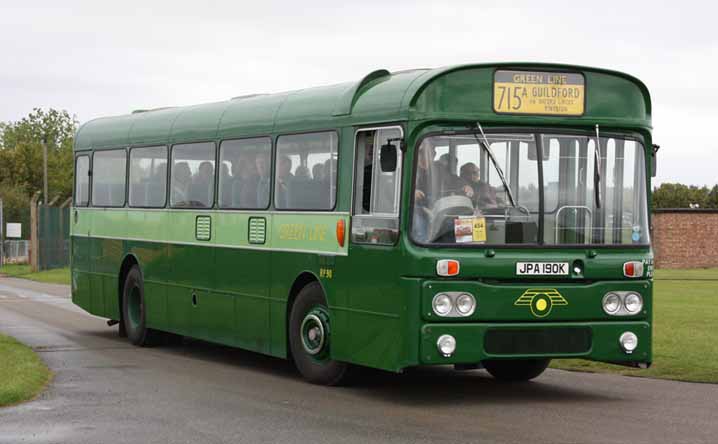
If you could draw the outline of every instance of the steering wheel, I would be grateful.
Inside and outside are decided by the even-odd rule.
[[[446,197],[453,196],[457,195],[464,196],[466,195],[463,187],[451,187],[447,188],[442,188],[440,191],[439,196],[440,194],[440,199]]]
[[[470,216],[474,214],[474,208],[471,199],[462,195],[453,195],[451,196],[443,197],[437,200],[432,207],[428,230],[429,230],[429,239],[434,240],[443,231],[447,221],[452,220],[457,216]],[[453,226],[453,221],[451,225]]]

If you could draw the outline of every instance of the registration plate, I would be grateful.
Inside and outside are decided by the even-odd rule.
[[[498,113],[519,114],[552,115],[581,116],[584,112],[585,90],[585,81],[583,75],[579,73],[570,73],[535,71],[497,70],[494,79],[493,99],[494,111]]]
[[[569,274],[567,262],[516,262],[516,275],[567,275]]]

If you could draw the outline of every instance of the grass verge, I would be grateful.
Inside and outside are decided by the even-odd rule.
[[[653,360],[652,367],[646,370],[636,369],[582,360],[557,360],[552,362],[552,367],[571,370],[612,373],[626,375],[697,382],[718,383],[718,349],[715,345],[718,314],[718,270],[714,269],[705,270],[658,270],[654,281]],[[711,280],[712,276],[716,276],[716,280]]]
[[[37,354],[27,347],[11,337],[0,334],[0,407],[11,405],[32,399],[43,390],[51,379],[51,372]]]
[[[70,285],[70,272],[69,267],[42,271],[33,273],[29,265],[23,265],[11,264],[0,267],[0,276],[5,276],[22,278],[40,282],[47,283]]]
[[[718,280],[718,268],[698,268],[696,269],[659,269],[655,270],[654,277],[655,280]]]

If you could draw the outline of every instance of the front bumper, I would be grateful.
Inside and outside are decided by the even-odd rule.
[[[571,322],[463,323],[437,323],[425,324],[421,327],[420,360],[421,364],[474,364],[486,359],[559,358],[580,358],[628,365],[651,364],[651,323],[640,321],[617,322],[609,321],[599,322]],[[437,341],[440,335],[451,334],[456,340],[456,351],[450,356],[443,356],[437,348]],[[638,336],[638,347],[631,353],[626,353],[619,344],[619,336],[629,330]],[[566,333],[576,337],[565,338]]]

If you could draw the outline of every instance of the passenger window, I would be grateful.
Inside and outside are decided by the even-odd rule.
[[[398,237],[400,191],[402,156],[402,152],[399,148],[399,140],[402,136],[401,128],[392,128],[358,131],[356,138],[356,145],[354,206],[352,224],[352,242],[394,245]],[[397,164],[395,171],[383,171],[381,167],[381,148],[386,145],[393,145],[397,153]]]
[[[96,151],[93,156],[92,193],[92,202],[93,206],[106,207],[122,207],[125,203],[126,171],[126,150]]]
[[[89,202],[89,156],[83,155],[77,157],[75,171],[75,199],[74,206],[87,206]]]
[[[164,146],[153,147],[133,148],[130,152],[129,197],[129,205],[132,207],[146,207],[155,208],[164,207],[166,202],[167,162],[167,148]]]
[[[222,141],[220,147],[219,194],[219,204],[221,208],[246,209],[266,209],[269,204],[270,188],[271,142],[270,138],[255,138],[251,139]]]
[[[172,168],[170,202],[172,207],[183,208],[212,208],[214,199],[215,157],[215,146],[213,142],[175,145],[172,149]]]
[[[330,210],[334,208],[336,197],[337,165],[337,152],[338,138],[335,132],[292,135],[279,137],[277,143],[277,153],[275,173],[275,206],[279,209],[312,210]]]

